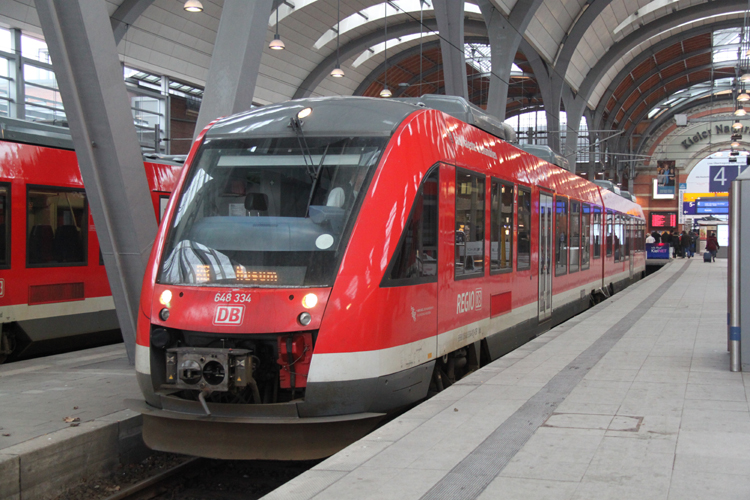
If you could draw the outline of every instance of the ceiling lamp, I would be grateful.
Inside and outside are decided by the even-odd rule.
[[[330,75],[335,78],[341,78],[345,76],[344,71],[340,68],[339,53],[340,42],[339,38],[340,34],[340,0],[338,0],[337,5],[337,16],[336,35],[337,39],[336,52],[336,63],[335,68],[331,71]]]
[[[743,126],[738,119],[733,123],[732,128],[735,130],[740,130],[744,127]]]
[[[747,114],[743,107],[740,105],[736,111],[734,112],[735,116],[744,116]]]
[[[747,72],[740,76],[740,81],[744,83],[749,83],[750,81],[750,72]]]
[[[284,50],[285,46],[284,42],[280,38],[278,30],[279,24],[279,19],[278,6],[276,12],[276,31],[273,40],[269,43],[269,48],[273,50]]]
[[[740,145],[741,144],[737,141],[732,141],[730,145],[734,148],[738,148]]]
[[[183,7],[185,11],[193,13],[202,12],[204,8],[202,4],[199,0],[187,0]]]
[[[743,90],[737,97],[737,101],[744,102],[750,101],[750,95],[746,92]]]
[[[384,87],[381,91],[379,95],[383,98],[388,98],[392,96],[392,93],[388,87],[387,82],[387,38],[387,10],[388,2],[384,2],[385,17],[384,40],[384,63],[385,67],[384,76]]]

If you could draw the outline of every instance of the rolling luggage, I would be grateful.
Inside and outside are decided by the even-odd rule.
[[[711,262],[712,258],[711,253],[707,251],[703,253],[703,261],[706,262]]]

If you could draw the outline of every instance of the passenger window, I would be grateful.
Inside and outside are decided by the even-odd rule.
[[[613,245],[614,257],[614,261],[618,262],[622,260],[622,218],[620,214],[614,214],[614,241]]]
[[[389,280],[382,285],[386,286],[395,286],[415,284],[435,281],[437,272],[438,230],[438,186],[439,170],[436,166],[428,174],[423,181],[416,197],[398,247],[390,264],[390,269],[386,274]]]
[[[84,191],[34,187],[29,186],[27,192],[27,262],[29,266],[44,267],[63,265],[86,265],[87,206],[86,197]]]
[[[607,210],[606,215],[606,257],[612,257],[613,253],[613,248],[614,242],[613,233],[614,229],[613,225],[614,221],[614,214],[611,210]]]
[[[512,271],[513,208],[514,188],[512,184],[505,183],[492,178],[491,203],[491,230],[490,247],[491,251],[490,268],[491,274],[503,271]]]
[[[531,191],[520,187],[518,191],[517,210],[517,223],[518,227],[517,244],[517,270],[530,270],[531,242]]]
[[[485,177],[461,169],[456,169],[456,196],[455,203],[456,207],[455,228],[455,278],[480,276],[484,274],[484,251]]]
[[[591,216],[591,210],[589,204],[582,204],[581,217],[581,270],[585,270],[590,268],[590,238]]]
[[[10,267],[10,254],[11,247],[10,234],[11,236],[10,227],[11,220],[10,215],[10,185],[4,184],[0,184],[0,268],[5,268]]]
[[[592,214],[593,216],[593,221],[592,225],[594,252],[593,258],[598,260],[601,256],[602,232],[602,219],[601,208],[597,206],[593,206]]]
[[[570,208],[570,273],[576,272],[579,270],[580,248],[581,244],[580,237],[580,204],[576,201],[570,201]]]
[[[559,276],[567,273],[568,255],[568,204],[567,199],[560,197],[556,197],[555,220],[555,257],[556,261],[555,270],[555,275]]]

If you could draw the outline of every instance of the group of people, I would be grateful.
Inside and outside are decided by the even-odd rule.
[[[652,232],[646,239],[646,243],[666,243],[672,246],[673,252],[673,257],[690,258],[695,255],[699,238],[699,234],[697,230],[677,232],[676,230],[671,233],[666,230],[661,234],[656,231]],[[715,262],[716,254],[719,248],[718,240],[715,233],[711,232],[708,236],[706,242],[706,249],[711,255],[712,262]]]

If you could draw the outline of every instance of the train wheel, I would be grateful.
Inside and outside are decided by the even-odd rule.
[[[0,332],[0,365],[12,354],[16,347],[16,342],[15,335],[12,333],[4,330]]]

